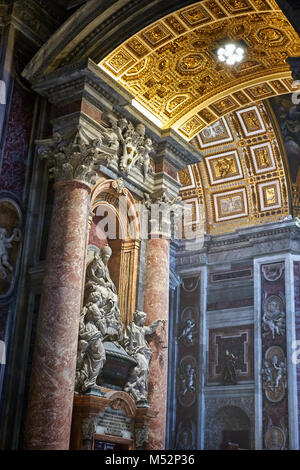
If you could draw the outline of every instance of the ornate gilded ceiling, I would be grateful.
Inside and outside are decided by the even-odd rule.
[[[181,194],[183,200],[193,205],[193,219],[195,223],[204,219],[207,233],[215,234],[233,231],[238,228],[280,220],[289,215],[288,185],[283,157],[284,153],[280,147],[270,117],[270,111],[262,101],[254,105],[247,106],[224,117],[202,131],[191,141],[201,152],[203,156],[202,161],[189,167],[178,175],[182,185]]]
[[[300,39],[274,0],[204,0],[173,13],[154,23],[125,42],[99,63],[100,67],[108,73],[133,96],[136,100],[161,121],[161,128],[175,128],[184,138],[189,140],[206,127],[230,112],[274,95],[293,91],[291,87],[292,82],[289,67],[285,60],[289,56],[300,56]],[[245,47],[245,61],[232,67],[217,62],[216,49],[228,40],[237,41]]]

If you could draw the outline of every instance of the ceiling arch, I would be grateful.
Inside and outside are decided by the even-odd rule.
[[[172,127],[188,140],[195,136],[199,131],[228,113],[249,103],[276,95],[290,92],[292,83],[290,69],[285,58],[300,55],[300,38],[274,0],[204,0],[176,11],[155,22],[126,41],[101,61],[99,65],[134,97],[147,111],[160,120],[162,129]],[[246,56],[243,62],[232,67],[218,62],[216,50],[228,40],[241,43],[245,48]]]
[[[59,68],[86,58],[90,58],[97,63],[123,42],[151,23],[166,15],[187,5],[193,4],[196,0],[175,0],[171,2],[163,0],[120,0],[89,0],[69,17],[65,22],[40,49],[23,71],[23,75],[28,81],[33,82],[39,77],[52,72]]]

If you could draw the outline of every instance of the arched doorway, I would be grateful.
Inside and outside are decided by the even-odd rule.
[[[209,449],[214,450],[219,450],[225,447],[229,442],[236,445],[240,448],[245,449],[251,449],[251,427],[249,418],[245,411],[237,406],[225,406],[218,409],[211,421],[210,419],[208,434],[209,440]]]

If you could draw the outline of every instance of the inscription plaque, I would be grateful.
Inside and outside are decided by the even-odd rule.
[[[117,436],[121,437],[125,439],[131,439],[133,434],[132,430],[133,426],[132,418],[128,418],[125,413],[124,409],[116,410],[111,409],[113,408],[108,407],[100,416],[99,420],[96,423],[96,434],[106,435]]]

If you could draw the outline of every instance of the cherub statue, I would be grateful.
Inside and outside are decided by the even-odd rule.
[[[270,363],[266,360],[264,362],[264,366],[262,370],[262,373],[264,385],[266,388],[271,387],[272,387],[273,382],[273,378],[272,371]]]
[[[192,319],[188,318],[186,321],[184,326],[180,334],[177,339],[178,341],[183,340],[185,339],[186,343],[190,345],[193,344],[193,336],[195,327],[195,323]]]
[[[116,126],[115,122],[112,120],[110,120],[110,123],[111,127],[109,128],[105,128],[105,130],[103,132],[104,137],[108,144],[109,148],[110,148],[117,151],[119,148],[119,135]]]
[[[8,271],[11,272],[13,271],[13,266],[10,264],[8,256],[8,249],[12,248],[11,242],[15,241],[20,242],[22,237],[21,232],[19,228],[14,229],[11,236],[9,238],[6,228],[0,228],[0,272],[2,279],[7,279],[8,275]]]
[[[196,390],[195,387],[195,371],[191,364],[187,363],[184,368],[182,372],[180,377],[181,381],[181,389],[180,393],[183,397],[188,393],[192,393]]]
[[[143,173],[144,179],[145,180],[148,174],[151,170],[152,169],[150,163],[150,155],[149,155],[152,151],[153,149],[152,144],[153,146],[152,141],[150,138],[146,138],[143,145],[140,145],[137,150],[138,150],[138,156],[137,161],[138,159],[141,163],[143,169]]]
[[[285,378],[286,368],[285,369],[285,364],[283,361],[279,362],[278,357],[277,355],[274,355],[272,359],[272,364],[275,371],[274,376],[274,382],[273,380],[274,386],[274,391],[275,391],[279,388],[280,382],[283,382]]]

